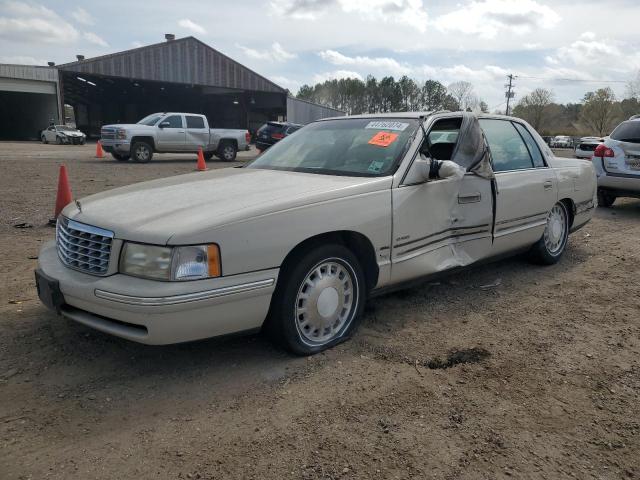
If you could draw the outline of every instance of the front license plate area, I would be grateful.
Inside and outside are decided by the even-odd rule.
[[[39,268],[35,273],[36,286],[39,297],[43,304],[50,309],[58,311],[64,303],[64,298],[59,286],[59,282],[43,273]]]

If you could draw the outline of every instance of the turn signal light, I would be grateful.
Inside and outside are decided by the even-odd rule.
[[[208,272],[210,277],[219,277],[221,274],[221,268],[220,253],[218,245],[214,244],[209,244],[207,248]]]
[[[602,158],[603,157],[614,157],[615,155],[614,151],[610,148],[603,144],[599,144],[596,148],[594,152],[594,156]]]
[[[251,135],[250,132],[247,131],[245,134],[245,139],[247,143],[250,143],[251,139]]]

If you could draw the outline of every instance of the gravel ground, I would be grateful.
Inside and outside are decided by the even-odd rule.
[[[620,200],[613,209],[598,209],[592,222],[571,236],[566,255],[557,266],[532,266],[519,256],[371,301],[360,330],[351,341],[312,358],[293,358],[259,336],[207,341],[167,347],[144,346],[111,337],[54,316],[37,301],[32,273],[40,245],[55,235],[46,223],[53,213],[58,164],[66,162],[75,197],[134,182],[193,171],[194,155],[160,155],[147,165],[93,159],[95,146],[63,146],[0,142],[0,268],[3,272],[0,298],[0,479],[224,478],[293,479],[383,478],[458,479],[538,478],[620,479],[640,477],[640,300],[637,275],[640,264],[640,201]],[[212,169],[229,165],[210,162]],[[32,228],[14,228],[24,222]]]

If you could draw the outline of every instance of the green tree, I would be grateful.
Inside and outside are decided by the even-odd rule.
[[[615,113],[614,103],[616,99],[613,91],[608,87],[592,92],[588,92],[583,99],[583,107],[581,111],[580,118],[581,122],[599,136],[608,134],[613,125]]]
[[[514,116],[522,118],[531,124],[535,130],[539,132],[543,124],[546,111],[553,100],[554,95],[551,90],[540,88],[536,88],[534,91],[522,98],[513,111]]]

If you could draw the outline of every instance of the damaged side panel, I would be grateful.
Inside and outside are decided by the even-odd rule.
[[[437,180],[415,185],[408,185],[393,189],[393,205],[392,282],[400,282],[457,267],[469,265],[489,255],[492,244],[493,202],[490,180],[468,172],[463,178]]]

